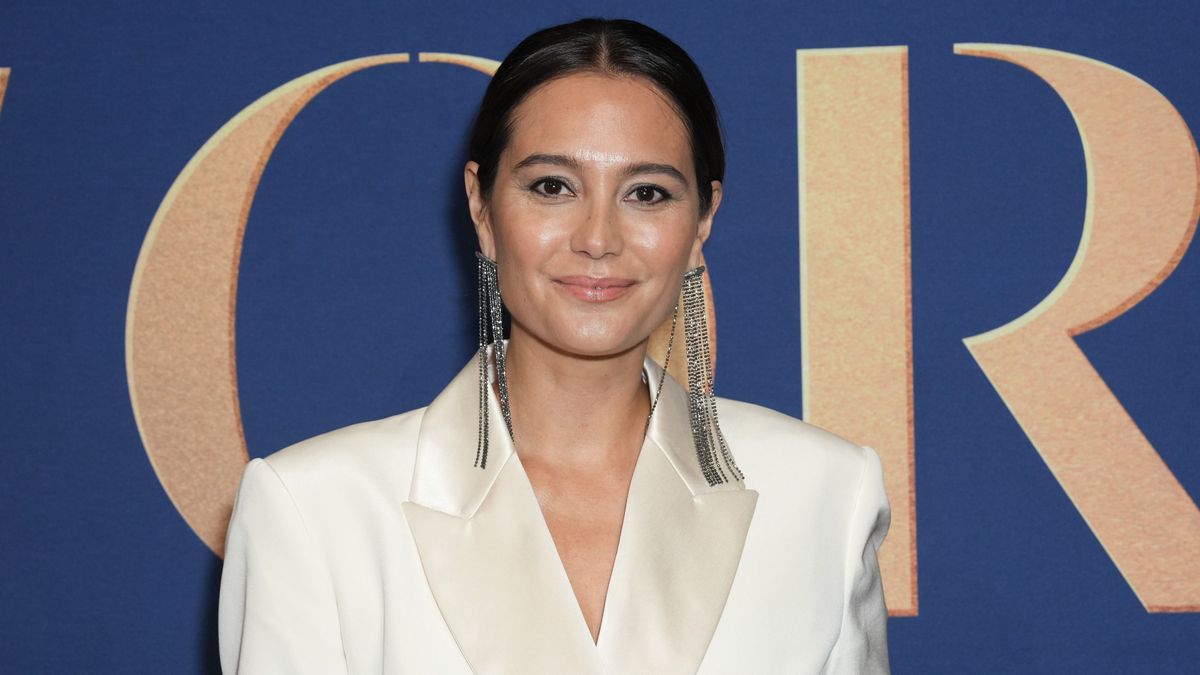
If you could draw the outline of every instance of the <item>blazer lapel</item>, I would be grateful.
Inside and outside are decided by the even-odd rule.
[[[432,594],[462,654],[475,673],[588,674],[604,671],[529,482],[514,451],[495,397],[489,396],[490,434],[487,469],[474,467],[478,412],[478,365],[473,359],[426,410],[420,430],[410,500],[403,505]]]
[[[610,583],[598,645],[607,673],[696,673],[722,613],[739,561],[759,494],[738,482],[709,486],[700,469],[692,440],[687,393],[674,379],[667,376],[631,484],[617,556]],[[645,368],[652,393],[664,371],[647,357]]]
[[[509,437],[495,395],[489,395],[489,460],[484,471],[474,466],[478,409],[478,365],[473,359],[425,411],[419,435],[412,488],[404,508],[433,597],[465,658],[475,673],[694,673],[698,669],[724,607],[758,497],[739,482],[710,487],[702,476],[692,443],[686,391],[668,376],[635,467],[597,645],[593,643],[531,486]],[[647,357],[644,370],[652,393],[664,372]]]

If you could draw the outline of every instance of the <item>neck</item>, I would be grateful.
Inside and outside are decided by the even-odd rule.
[[[621,353],[600,357],[587,357],[561,352],[514,325],[506,354],[506,362],[513,430],[517,450],[522,459],[580,468],[608,466],[636,456],[641,446],[651,398],[641,375],[647,341]]]

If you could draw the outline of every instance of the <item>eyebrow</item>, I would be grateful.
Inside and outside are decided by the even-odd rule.
[[[668,164],[648,162],[626,164],[620,169],[620,176],[625,177],[633,175],[659,173],[671,176],[686,186],[688,182],[685,176],[673,166]],[[512,170],[516,171],[524,167],[539,164],[547,164],[566,167],[579,171],[583,170],[580,162],[574,158],[558,154],[535,153],[528,156],[514,165]]]

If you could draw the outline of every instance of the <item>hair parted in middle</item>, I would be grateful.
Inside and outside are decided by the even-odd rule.
[[[723,181],[725,168],[724,144],[718,113],[707,83],[695,62],[681,47],[661,33],[641,23],[626,19],[585,18],[573,22],[545,28],[526,37],[503,60],[487,87],[470,133],[469,158],[479,164],[478,176],[484,198],[489,197],[496,177],[499,158],[511,139],[514,109],[538,87],[552,80],[576,73],[587,72],[622,77],[638,77],[646,79],[662,92],[678,113],[688,132],[698,186],[701,213],[707,213],[711,203],[711,180]]]

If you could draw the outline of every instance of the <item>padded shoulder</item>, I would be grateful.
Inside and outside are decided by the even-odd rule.
[[[828,478],[856,482],[861,475],[868,454],[864,448],[850,440],[817,426],[773,409],[746,402],[718,397],[717,404],[721,426],[732,453],[745,474],[748,488],[776,476],[820,474]]]
[[[312,495],[343,487],[379,484],[383,488],[407,495],[410,486],[418,433],[425,407],[383,418],[355,423],[308,438],[283,448],[265,458],[295,497],[305,493]]]

